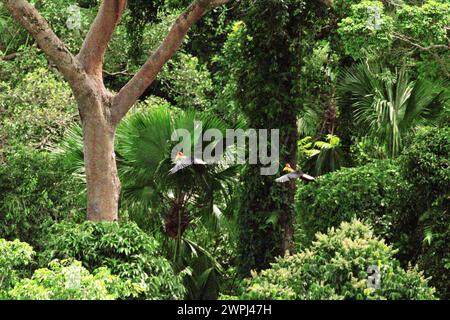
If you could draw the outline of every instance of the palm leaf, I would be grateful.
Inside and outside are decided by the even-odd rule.
[[[359,63],[342,72],[338,93],[342,98],[350,93],[354,118],[364,136],[371,136],[385,145],[391,157],[396,157],[401,151],[403,147],[403,137],[418,124],[424,119],[434,118],[441,110],[444,103],[443,92],[436,92],[432,87],[436,85],[425,82],[421,80],[412,81],[407,71],[402,69],[393,73],[374,64]],[[394,74],[393,78],[387,75]]]

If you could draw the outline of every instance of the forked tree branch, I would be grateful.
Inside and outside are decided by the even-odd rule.
[[[435,50],[441,49],[445,49],[450,50],[450,43],[446,44],[447,45],[441,44],[425,46],[418,43],[412,38],[400,33],[394,33],[393,36],[394,38],[402,41],[421,51],[424,51],[430,53],[439,65],[444,74],[448,77],[450,76],[448,65],[447,61],[440,56]]]
[[[73,56],[65,45],[56,35],[52,30],[45,19],[39,13],[27,0],[1,0],[14,18],[19,23],[28,31],[48,57],[57,67],[64,77],[69,82],[75,93],[87,88],[88,78],[82,67],[81,63]]]
[[[111,113],[113,122],[118,123],[125,115],[154,80],[164,64],[171,58],[178,49],[190,28],[194,24],[211,8],[227,3],[230,0],[196,0],[188,7],[186,11],[179,16],[171,27],[166,37],[158,48],[151,56],[138,72],[134,76],[119,92],[114,99]]]
[[[102,80],[103,59],[109,42],[126,6],[126,0],[104,0],[83,44],[78,57],[74,57],[63,43],[51,29],[46,21],[32,5],[27,0],[1,0],[15,19],[30,33],[47,56],[57,67],[71,86],[76,97],[87,93],[91,95],[98,86],[93,85],[93,81]],[[114,98],[111,112],[112,122],[117,124],[154,80],[164,64],[170,59],[180,46],[190,28],[194,24],[210,9],[226,3],[231,0],[195,0],[185,12],[179,16],[170,29],[166,37],[158,48],[142,67]]]
[[[434,49],[450,49],[450,45],[448,43],[447,45],[441,44],[425,46],[418,44],[420,43],[415,42],[412,38],[400,33],[393,33],[393,37],[402,41],[406,42],[414,47],[415,47],[423,51],[430,51]]]
[[[89,30],[79,54],[78,57],[80,61],[87,73],[101,79],[102,75],[103,61],[107,48],[116,27],[119,22],[127,3],[127,0],[103,0],[97,15]]]

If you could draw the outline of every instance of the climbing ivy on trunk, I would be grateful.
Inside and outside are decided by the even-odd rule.
[[[299,90],[302,80],[300,76],[304,58],[311,51],[320,28],[320,22],[326,15],[326,3],[315,1],[246,0],[241,2],[240,9],[243,23],[235,25],[234,34],[230,36],[230,41],[238,42],[231,68],[236,82],[235,98],[240,109],[247,118],[249,127],[257,129],[280,129],[280,166],[286,163],[296,164],[297,142],[297,128],[296,117],[302,106],[302,94]],[[274,182],[275,176],[260,176],[260,169],[263,165],[248,165],[243,174],[237,215],[240,228],[239,270],[242,275],[247,275],[251,269],[263,269],[277,256],[293,250],[293,229],[294,215],[293,204],[295,183],[279,184]]]

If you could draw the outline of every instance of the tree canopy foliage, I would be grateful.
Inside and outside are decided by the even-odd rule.
[[[360,299],[450,299],[450,247],[450,166],[449,39],[450,3],[446,0],[149,0],[0,0],[0,299],[289,299]],[[189,149],[203,151],[224,143],[221,161],[211,162],[178,151],[183,129],[190,138]],[[250,163],[252,132],[258,132],[256,142],[262,141],[261,130],[267,130],[268,142],[257,149],[259,160],[279,156],[272,162]],[[242,132],[246,145],[227,144],[228,131]],[[370,269],[380,276],[379,286],[372,287]],[[276,166],[275,175],[261,175],[261,168]],[[213,130],[220,138],[204,139],[206,130]],[[286,174],[294,178],[283,184],[275,180]],[[277,131],[278,141],[269,137]]]

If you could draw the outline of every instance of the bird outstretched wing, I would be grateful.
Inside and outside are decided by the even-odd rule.
[[[178,160],[175,165],[170,171],[169,169],[169,174],[173,174],[180,170],[181,170],[193,164],[198,165],[207,165],[207,163],[201,159],[195,158],[184,158],[179,160]]]
[[[207,162],[203,161],[203,160],[198,158],[194,158],[194,164],[199,165],[207,165]]]
[[[309,175],[299,171],[295,171],[297,172],[292,172],[275,179],[276,182],[283,183],[301,178],[302,180],[310,182],[315,180],[315,178]]]
[[[302,180],[310,182],[311,181],[315,181],[315,178],[314,177],[309,175],[302,172],[300,172],[301,175],[300,176]]]
[[[294,180],[300,177],[301,173],[299,172],[293,172],[286,174],[274,180],[277,182],[282,183],[283,183]]]
[[[274,180],[276,181],[274,182],[283,183],[290,181],[289,176],[288,178],[288,174],[287,174],[285,175],[284,175]]]
[[[192,165],[192,159],[190,158],[183,158],[185,159],[181,159],[176,162],[175,166],[170,169],[169,172],[170,175],[175,173],[191,165]]]

